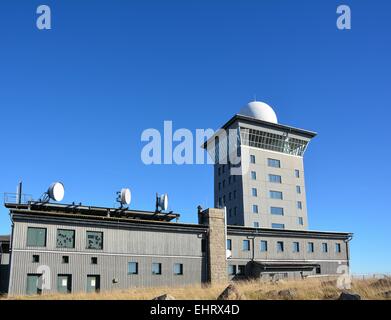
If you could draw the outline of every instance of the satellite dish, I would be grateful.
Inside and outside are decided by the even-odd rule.
[[[122,188],[120,192],[120,203],[123,205],[129,205],[131,202],[131,193],[130,189],[126,188]]]
[[[226,259],[228,259],[232,257],[232,253],[230,249],[229,251],[227,248],[226,253]]]
[[[64,185],[60,182],[55,182],[51,184],[47,192],[49,198],[57,202],[62,201],[64,197],[65,192]]]
[[[161,211],[166,211],[168,208],[168,195],[166,194],[164,194],[160,196],[157,196],[157,210],[159,207]]]

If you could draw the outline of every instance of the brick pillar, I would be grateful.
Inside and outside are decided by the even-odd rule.
[[[208,238],[207,242],[208,258],[208,280],[212,285],[218,283],[224,283],[228,281],[227,272],[226,252],[225,227],[224,209],[209,208],[202,212],[203,218],[204,223],[209,226]]]

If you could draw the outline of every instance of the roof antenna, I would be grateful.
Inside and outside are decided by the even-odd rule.
[[[254,102],[258,101],[257,100],[256,95],[255,93],[253,97],[254,97]]]

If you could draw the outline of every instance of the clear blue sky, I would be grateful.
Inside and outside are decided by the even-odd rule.
[[[164,120],[174,120],[174,128],[217,128],[255,96],[273,106],[281,123],[316,131],[318,135],[309,146],[305,159],[310,228],[316,230],[349,231],[355,234],[351,247],[353,273],[391,272],[390,228],[391,152],[389,135],[391,90],[391,3],[387,1],[260,1],[203,0],[183,1],[96,1],[67,0],[43,1],[52,8],[52,31],[40,31],[35,27],[36,9],[41,1],[5,0],[1,2],[0,29],[0,135],[1,139],[0,174],[0,192],[14,192],[17,182],[22,178],[26,192],[38,198],[52,181],[62,180],[66,188],[65,203],[74,201],[92,205],[113,206],[116,190],[128,185],[133,191],[133,208],[153,210],[155,192],[169,192],[171,209],[182,213],[182,221],[196,222],[196,205],[213,206],[213,167],[205,165],[171,166],[144,166],[140,159],[142,131],[147,128],[162,128]],[[350,4],[352,12],[352,31],[341,31],[336,28],[336,9],[338,4]],[[8,233],[11,228],[7,210],[0,206],[0,234]]]

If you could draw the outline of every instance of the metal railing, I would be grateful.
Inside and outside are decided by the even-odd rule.
[[[20,202],[19,202],[17,193],[4,193],[4,203],[9,203],[16,204],[20,203],[21,204],[26,204],[31,201],[33,200],[32,195],[28,194],[21,194],[20,197]]]

